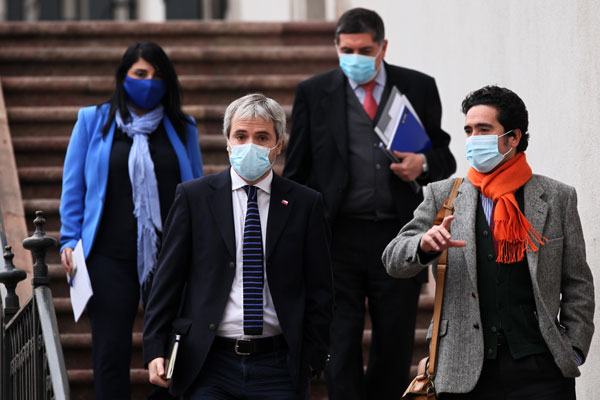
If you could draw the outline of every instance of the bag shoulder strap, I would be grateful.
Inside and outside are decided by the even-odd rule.
[[[433,381],[436,373],[439,338],[439,334],[445,282],[445,277],[447,258],[447,250],[444,250],[438,261],[436,279],[436,288],[434,306],[433,324],[430,351],[428,374]],[[458,189],[465,178],[455,178],[449,197],[444,202],[437,214],[433,225],[438,225],[442,223],[443,219],[448,216],[454,214],[454,201],[458,193]]]

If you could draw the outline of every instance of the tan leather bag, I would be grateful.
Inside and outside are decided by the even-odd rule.
[[[444,250],[439,259],[437,264],[436,285],[432,333],[429,356],[424,358],[419,362],[417,375],[409,385],[402,397],[403,400],[433,400],[437,398],[435,391],[434,380],[436,373],[439,338],[439,331],[445,281],[445,277],[447,258],[447,250]],[[459,186],[463,183],[463,178],[456,178],[449,196],[444,202],[437,214],[433,225],[440,225],[446,216],[453,215],[454,211],[454,200],[457,195]]]

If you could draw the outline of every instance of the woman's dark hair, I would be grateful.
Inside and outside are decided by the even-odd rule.
[[[114,120],[117,109],[123,115],[130,115],[127,107],[128,97],[123,86],[123,82],[127,74],[127,72],[135,62],[142,58],[154,67],[156,71],[159,71],[162,78],[166,85],[166,92],[161,102],[164,107],[164,113],[170,120],[179,137],[180,137],[185,144],[185,123],[193,124],[191,120],[181,109],[181,90],[175,70],[170,60],[161,47],[153,42],[133,43],[125,52],[117,69],[115,75],[115,89],[109,102],[110,106],[107,123],[102,128],[103,135],[107,134]]]
[[[523,152],[527,149],[529,137],[528,130],[528,112],[524,103],[517,94],[506,88],[495,86],[487,86],[469,93],[462,103],[462,112],[466,115],[470,108],[479,105],[484,105],[494,107],[498,112],[497,120],[506,131],[520,129],[522,134],[521,139],[516,150],[518,152]]]

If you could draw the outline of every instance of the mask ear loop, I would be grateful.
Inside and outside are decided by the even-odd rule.
[[[269,151],[271,151],[277,148],[280,144],[282,139],[279,136],[277,140],[277,141],[274,147],[270,148],[269,147]]]
[[[508,131],[497,137],[499,138],[503,137],[509,134],[515,130],[513,129],[512,129]]]
[[[271,151],[275,150],[280,144],[283,136],[279,137],[278,137],[277,141],[274,147],[270,148],[269,149],[268,157],[270,155]],[[272,168],[275,163],[277,159],[277,155],[276,153],[274,159],[272,162],[270,162]]]
[[[509,134],[515,130],[513,129],[510,130],[499,136],[497,137],[500,138]],[[513,147],[511,147],[507,152],[503,154],[503,158],[510,153],[513,149]]]

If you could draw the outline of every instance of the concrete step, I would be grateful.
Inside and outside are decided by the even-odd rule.
[[[69,136],[31,136],[27,137],[14,137],[13,144],[20,181],[26,184],[36,184],[59,181],[62,176],[62,168],[66,151],[70,138]],[[226,139],[222,134],[216,135],[199,135],[199,143],[205,164],[227,163],[226,148]],[[24,194],[24,198],[30,197]]]
[[[60,334],[72,333],[76,333],[78,334],[90,332],[89,319],[87,315],[87,311],[84,311],[79,321],[75,324],[70,297],[54,297],[54,302],[59,329]],[[134,324],[133,332],[142,332],[143,328],[143,310],[140,304]]]
[[[99,104],[108,100],[114,89],[114,78],[110,76],[16,76],[12,77],[3,77],[1,81],[6,103],[12,107],[19,106],[44,106],[49,105],[58,106]],[[273,98],[281,104],[292,104],[294,99],[294,92],[297,83],[309,77],[309,75],[285,74],[287,75],[258,75],[234,76],[220,75],[216,76],[204,75],[185,75],[179,77],[184,100],[188,104],[228,104],[232,101],[248,93],[259,92]]]
[[[28,199],[23,199],[23,204],[25,215],[27,221],[33,221],[36,211],[43,211],[46,222],[44,228],[49,235],[49,231],[60,231],[60,221],[59,210],[60,200],[57,198],[30,198]],[[49,254],[54,250],[49,249]]]
[[[93,369],[69,369],[67,372],[70,388],[72,400],[88,400],[94,398],[93,385]],[[148,394],[152,389],[152,388],[148,380],[148,371],[142,368],[132,368],[130,375],[132,390],[132,400],[146,400]]]
[[[333,45],[326,46],[284,46],[252,47],[246,46],[166,47],[165,51],[173,63],[178,75],[206,74],[221,75],[299,74],[311,75],[329,70],[337,65],[337,54]],[[4,48],[0,55],[0,76],[46,76],[50,75],[65,76],[81,75],[88,76],[112,76],[125,50],[121,47],[96,46],[87,47],[26,47]]]
[[[80,369],[93,369],[92,348],[92,338],[91,333],[61,333],[60,337],[67,370]],[[144,367],[142,352],[142,332],[134,332],[132,336],[132,357],[131,366],[135,369],[143,369]]]
[[[45,106],[29,107],[21,106],[15,107],[7,106],[7,114],[12,138],[36,136],[63,136],[70,137],[80,106]],[[205,105],[184,105],[183,110],[196,119],[198,129],[200,136],[207,135],[222,135],[222,120],[227,104],[207,104]],[[291,122],[291,105],[283,105],[288,121],[288,126]]]
[[[4,22],[0,25],[0,40],[4,48],[23,46],[55,47],[60,46],[89,46],[108,45],[122,47],[122,51],[130,44],[137,41],[155,41],[163,46],[186,45],[195,47],[211,45],[228,46],[303,45],[331,45],[334,38],[335,22],[265,22],[213,21],[173,21],[158,23],[136,22],[86,21],[84,22],[38,22],[34,23]]]
[[[92,369],[72,369],[68,371],[68,378],[70,386],[72,400],[86,400],[93,399],[93,373]],[[145,400],[147,395],[151,391],[151,386],[148,381],[148,374],[147,370],[139,368],[131,368],[132,400]],[[314,378],[310,387],[310,400],[327,400],[327,393],[324,380],[320,378]]]
[[[68,285],[66,281],[66,277],[64,269],[61,263],[57,262],[58,263],[48,263],[48,275],[50,279],[50,286],[53,298],[55,299],[60,298],[70,298],[70,290]],[[60,332],[63,333],[68,333],[66,332]]]

